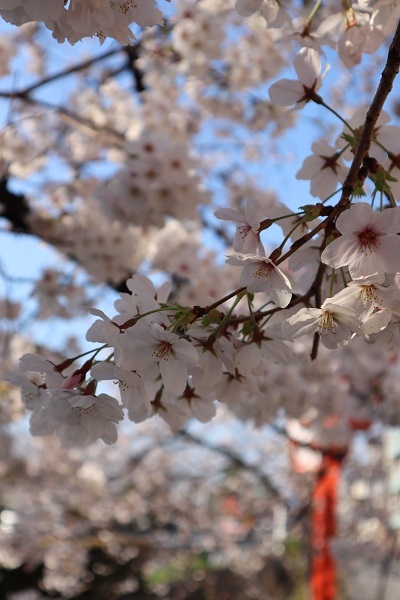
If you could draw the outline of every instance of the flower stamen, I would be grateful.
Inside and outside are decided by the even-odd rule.
[[[168,360],[170,354],[172,349],[172,344],[164,341],[164,342],[160,343],[158,347],[153,351],[152,356],[156,357],[156,362],[159,362],[161,360]]]
[[[335,335],[334,324],[334,319],[332,313],[331,313],[327,311],[323,311],[323,312],[319,318],[318,329],[318,333],[321,335],[323,331],[327,336],[330,332]]]
[[[273,266],[270,264],[265,262],[257,263],[257,267],[253,274],[256,277],[266,282],[270,274],[273,270]]]
[[[367,286],[362,286],[361,293],[361,301],[363,302],[364,306],[368,303],[371,303],[375,305],[378,304],[378,299],[375,286],[373,285],[365,285]],[[382,300],[380,302],[382,305]]]
[[[367,252],[367,248],[371,252],[381,244],[379,237],[381,235],[369,227],[359,232],[356,232],[362,252]]]

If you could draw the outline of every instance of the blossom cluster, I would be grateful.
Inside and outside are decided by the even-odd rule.
[[[156,6],[154,0],[143,0],[139,3],[132,0],[92,0],[88,2],[84,0],[71,0],[68,4],[61,0],[3,0],[0,4],[0,15],[6,21],[18,25],[33,21],[43,22],[53,32],[53,36],[60,42],[67,40],[71,43],[75,43],[85,37],[97,35],[101,40],[110,37],[125,45],[132,43],[135,37],[129,26],[133,22],[142,27],[152,26],[158,24],[162,24],[162,16],[160,11]]]
[[[19,372],[7,376],[11,383],[22,386],[24,404],[32,412],[30,423],[32,435],[43,435],[56,431],[64,445],[87,443],[99,438],[109,444],[116,441],[116,425],[123,417],[123,407],[132,421],[139,422],[157,413],[176,430],[183,427],[190,415],[207,422],[215,415],[215,399],[236,406],[260,403],[267,382],[281,371],[272,368],[270,363],[289,364],[293,359],[292,340],[315,333],[326,348],[333,349],[346,345],[356,336],[371,343],[383,343],[398,336],[400,309],[400,211],[397,207],[375,212],[367,202],[357,202],[341,213],[336,222],[337,237],[326,246],[321,255],[322,264],[343,274],[342,290],[330,293],[320,306],[292,309],[299,299],[305,303],[306,294],[301,298],[293,275],[281,269],[272,258],[267,258],[259,234],[261,225],[253,206],[243,215],[232,209],[222,209],[216,213],[222,219],[231,218],[237,225],[234,248],[238,253],[227,257],[227,263],[242,268],[240,279],[241,288],[232,294],[237,299],[224,313],[217,309],[223,302],[204,308],[168,304],[170,285],[165,283],[158,291],[147,277],[137,274],[127,281],[128,293],[121,293],[115,304],[117,314],[111,319],[96,308],[90,312],[99,317],[86,333],[87,341],[102,344],[85,364],[66,377],[61,374],[74,360],[67,361],[57,366],[38,356],[25,354],[20,363],[21,370],[45,373],[45,382],[38,385]],[[98,382],[113,381],[118,384],[121,403],[107,394],[95,395]],[[262,305],[272,304],[275,308],[262,312],[253,302],[262,294]],[[97,360],[97,354],[107,348],[113,350],[106,360]],[[247,302],[247,316],[241,318],[238,308],[245,298]],[[288,307],[293,316],[285,317],[284,310]],[[266,317],[269,325],[263,325],[260,317]],[[279,401],[269,411],[279,410]],[[274,380],[273,388],[279,390],[279,384]]]
[[[21,126],[10,123],[1,134],[5,147],[1,166],[4,178],[44,174],[50,163],[48,148],[57,147],[57,156],[67,167],[64,182],[45,182],[36,198],[30,198],[25,228],[73,258],[89,274],[91,282],[111,284],[122,292],[115,304],[116,314],[111,318],[95,308],[90,310],[98,319],[87,332],[87,341],[100,344],[82,366],[71,367],[82,355],[57,364],[28,353],[21,361],[21,372],[8,375],[8,380],[22,387],[24,405],[32,412],[30,423],[33,435],[56,433],[65,446],[89,443],[99,438],[109,444],[117,440],[117,426],[126,411],[135,423],[157,414],[178,431],[192,415],[205,422],[215,416],[215,401],[225,402],[242,418],[251,415],[258,424],[274,418],[282,407],[290,417],[301,418],[310,408],[303,393],[296,409],[282,390],[289,369],[303,373],[304,348],[308,347],[314,360],[323,345],[329,350],[362,344],[393,346],[397,340],[400,306],[399,132],[386,112],[380,112],[354,183],[348,184],[349,165],[358,152],[367,110],[359,107],[351,117],[341,115],[326,103],[324,88],[329,70],[322,47],[334,47],[347,68],[360,63],[362,54],[375,52],[395,25],[383,2],[345,8],[338,14],[318,3],[307,18],[289,19],[285,8],[273,0],[237,1],[235,6],[220,0],[203,0],[195,3],[180,2],[167,33],[144,32],[134,64],[143,80],[136,88],[140,98],[133,101],[129,90],[101,73],[98,86],[87,85],[72,94],[63,114],[75,127],[47,128],[53,116],[28,112]],[[294,210],[270,193],[221,169],[225,197],[215,200],[217,223],[205,208],[212,195],[202,182],[215,176],[214,154],[191,152],[196,134],[203,144],[201,123],[207,123],[208,114],[252,131],[264,131],[272,121],[278,133],[291,125],[311,102],[339,118],[344,127],[336,139],[319,139],[297,173],[297,178],[310,181],[310,195],[321,200]],[[113,36],[123,44],[131,40],[128,24],[134,21],[143,26],[161,23],[161,15],[150,0],[138,6],[119,2],[71,2],[64,6],[23,0],[0,3],[10,21],[43,20],[57,38],[75,41],[86,35]],[[63,315],[85,301],[79,285],[66,289],[66,306],[56,292],[57,272],[48,271],[33,293],[40,303],[40,315]],[[219,253],[201,248],[202,227],[207,227],[229,246],[225,269],[218,266]],[[278,48],[301,46],[293,61],[296,79],[278,77],[287,65]],[[136,272],[123,286],[128,273],[145,268],[172,283],[169,297],[167,285],[156,290],[151,280]],[[277,79],[269,88],[269,98],[244,99],[249,88],[261,88],[271,78]],[[90,167],[106,158],[112,163],[111,175],[93,176]],[[268,236],[271,227],[283,234],[283,241],[273,251]],[[28,378],[26,372],[44,372],[44,381]],[[116,382],[119,392],[109,395],[110,380]],[[236,42],[231,41],[243,26],[247,33]],[[335,206],[332,199],[340,192],[342,197]],[[235,33],[223,26],[227,18]],[[221,125],[221,141],[228,134]],[[185,80],[183,95],[178,87]],[[23,103],[28,91],[18,97]]]
[[[242,18],[250,18],[256,14],[262,14],[267,28],[283,32],[286,39],[294,39],[304,47],[319,48],[323,45],[336,47],[343,62],[350,67],[360,63],[363,53],[373,53],[378,49],[386,37],[394,31],[400,12],[399,3],[380,0],[374,3],[367,1],[359,5],[344,5],[342,12],[330,12],[315,26],[312,18],[293,21],[289,12],[275,0],[236,0],[235,9]],[[140,4],[131,0],[72,0],[68,3],[58,0],[0,0],[0,15],[5,21],[18,25],[33,21],[42,22],[53,32],[53,36],[60,42],[67,40],[73,44],[85,37],[97,35],[102,41],[109,36],[124,45],[132,43],[135,37],[129,25],[134,23],[142,27],[161,25],[163,21],[162,14],[154,0],[142,0]],[[215,58],[218,53],[218,43],[221,31],[213,18],[214,6],[220,8],[221,2],[203,2],[204,9],[199,11],[193,4],[189,8],[182,3],[180,12],[183,17],[175,33],[176,50],[191,53],[194,64],[205,63],[205,57],[213,53]],[[233,3],[223,9],[232,9]]]

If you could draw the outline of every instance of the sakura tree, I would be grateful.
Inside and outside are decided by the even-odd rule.
[[[165,421],[173,432],[186,431],[190,418],[208,424],[224,406],[240,420],[261,427],[268,424],[290,442],[293,470],[313,472],[313,503],[334,504],[341,466],[360,430],[370,436],[399,424],[398,397],[400,290],[400,135],[398,98],[392,93],[400,63],[400,5],[395,2],[279,2],[262,0],[156,2],[0,0],[0,16],[13,26],[2,37],[0,98],[7,101],[2,138],[0,203],[5,244],[29,236],[45,246],[51,258],[38,277],[31,277],[29,256],[22,278],[3,263],[4,295],[4,425],[22,415],[14,389],[19,387],[33,437],[57,438],[66,453],[99,441],[118,447],[118,434],[128,421],[145,424],[152,418]],[[333,509],[312,513],[312,591],[314,600],[330,600],[337,597],[329,542],[335,531]],[[64,320],[74,339],[63,336],[64,347],[50,335],[40,341],[40,328],[49,318],[53,324]],[[16,291],[25,285],[26,303]]]

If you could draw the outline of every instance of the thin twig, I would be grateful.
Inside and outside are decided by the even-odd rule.
[[[13,91],[9,92],[9,97],[28,95],[33,91],[51,82],[86,69],[94,64],[110,57],[124,50],[124,47],[118,47],[80,63],[72,66],[59,72],[44,78],[16,93]]]
[[[263,484],[270,494],[277,500],[282,503],[288,508],[289,508],[288,502],[276,486],[272,482],[270,478],[257,467],[247,463],[237,454],[236,454],[227,447],[215,446],[202,439],[197,437],[185,430],[183,430],[179,434],[189,441],[216,452],[224,456],[240,468],[253,472]]]

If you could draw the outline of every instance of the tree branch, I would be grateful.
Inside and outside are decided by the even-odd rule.
[[[229,448],[225,447],[216,446],[209,444],[204,440],[197,437],[185,430],[178,433],[189,441],[216,452],[226,457],[234,464],[239,467],[250,471],[256,475],[271,495],[277,500],[288,508],[289,508],[288,501],[283,496],[279,489],[273,484],[270,478],[257,467],[246,463],[240,456],[232,452]]]

